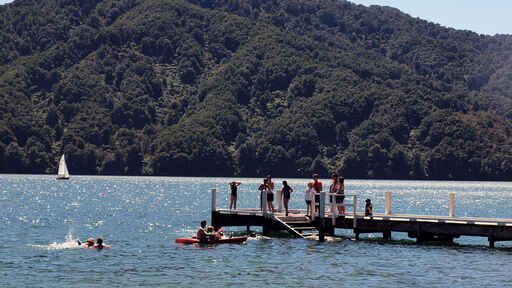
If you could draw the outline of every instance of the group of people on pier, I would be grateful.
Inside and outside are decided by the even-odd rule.
[[[319,193],[323,191],[323,187],[322,182],[319,181],[319,175],[314,173],[313,177],[313,181],[307,184],[306,194],[305,198],[307,209],[306,215],[310,216],[313,212],[312,202],[314,198],[315,203],[320,203],[320,197]],[[329,197],[330,203],[334,202],[338,204],[343,204],[345,196],[344,191],[344,177],[340,176],[334,172],[332,175],[332,182],[329,187],[329,194],[337,194]],[[344,206],[338,206],[338,214],[345,215],[345,210]],[[318,208],[315,204],[315,212],[317,212]]]
[[[322,182],[319,181],[319,175],[314,173],[312,182],[307,183],[305,199],[307,210],[306,214],[310,217],[313,212],[312,202],[314,198],[316,204],[320,201],[319,193],[323,191],[323,187]],[[266,201],[268,211],[275,212],[275,209],[273,204],[275,187],[270,175],[267,175],[267,177],[263,179],[263,183],[259,186],[258,190],[260,191],[260,209],[263,210]],[[344,177],[340,176],[333,172],[332,177],[332,182],[329,188],[329,194],[337,194],[330,196],[329,200],[332,204],[333,201],[338,204],[343,204],[345,196],[344,191]],[[286,215],[288,217],[288,207],[293,189],[286,180],[282,182],[282,187],[279,194],[282,197]],[[231,190],[231,198],[230,209],[236,209],[237,196],[238,186],[242,183],[233,181],[229,183]],[[342,215],[345,214],[345,210],[344,206],[338,206],[338,213]],[[315,213],[319,207],[315,206]]]

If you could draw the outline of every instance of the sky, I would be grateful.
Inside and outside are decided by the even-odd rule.
[[[418,17],[444,26],[464,30],[470,30],[482,34],[492,35],[499,34],[512,34],[512,0],[411,0],[348,0],[357,4],[362,4],[366,6],[373,5],[388,6],[396,8],[414,17]]]
[[[414,17],[418,17],[448,27],[465,30],[470,30],[482,34],[492,35],[499,34],[512,34],[512,4],[512,0],[410,0],[348,0],[354,3],[367,6],[372,5],[377,5],[394,7]],[[0,0],[0,4],[10,3],[13,0]]]

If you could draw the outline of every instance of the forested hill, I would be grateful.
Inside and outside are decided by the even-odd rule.
[[[333,170],[349,178],[468,179],[512,180],[512,37],[507,35],[487,36],[447,28],[409,16],[393,8],[359,6],[346,1],[312,0],[17,0],[0,8],[0,173],[56,173],[57,159],[65,152],[71,174],[242,176],[309,177],[314,171],[325,177]]]

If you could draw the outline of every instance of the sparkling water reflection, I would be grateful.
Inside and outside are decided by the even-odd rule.
[[[423,287],[511,286],[509,260],[512,255],[512,242],[497,243],[497,249],[488,249],[485,238],[461,237],[454,246],[418,245],[400,233],[393,234],[393,241],[386,243],[380,240],[381,235],[363,235],[363,241],[353,241],[351,231],[337,230],[338,234],[346,237],[323,243],[299,239],[252,239],[241,245],[194,246],[176,245],[174,239],[193,234],[200,220],[210,218],[210,188],[218,188],[217,206],[224,208],[229,205],[228,181],[239,180],[244,183],[240,186],[238,207],[256,207],[259,203],[257,188],[261,179],[144,177],[100,177],[76,176],[68,181],[56,181],[53,176],[27,175],[0,175],[0,224],[3,228],[0,239],[0,287],[38,286],[106,286],[111,287],[130,286],[174,286],[191,287],[206,284],[213,287],[266,286],[312,286]],[[346,180],[346,194],[357,194],[360,199],[371,198],[376,212],[384,212],[384,197],[386,190],[393,193],[393,213],[448,215],[449,193],[455,193],[455,215],[466,216],[511,218],[512,183],[502,182],[379,181]],[[287,179],[294,189],[290,205],[292,209],[304,209],[304,192],[307,179]],[[99,251],[82,248],[76,244],[76,239],[103,236],[113,249]],[[282,179],[273,179],[278,187]]]

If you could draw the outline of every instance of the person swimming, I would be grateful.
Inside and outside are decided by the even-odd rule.
[[[89,238],[85,243],[86,246],[89,247],[93,247],[94,245],[94,238]]]
[[[83,244],[87,247],[90,248],[92,248],[94,245],[94,238],[89,238],[86,240],[87,241],[83,243],[79,240],[77,240],[77,242],[79,246]]]
[[[103,239],[102,237],[98,237],[96,241],[96,245],[95,245],[92,247],[100,250],[106,248],[110,248],[110,246],[105,244],[103,244]]]

